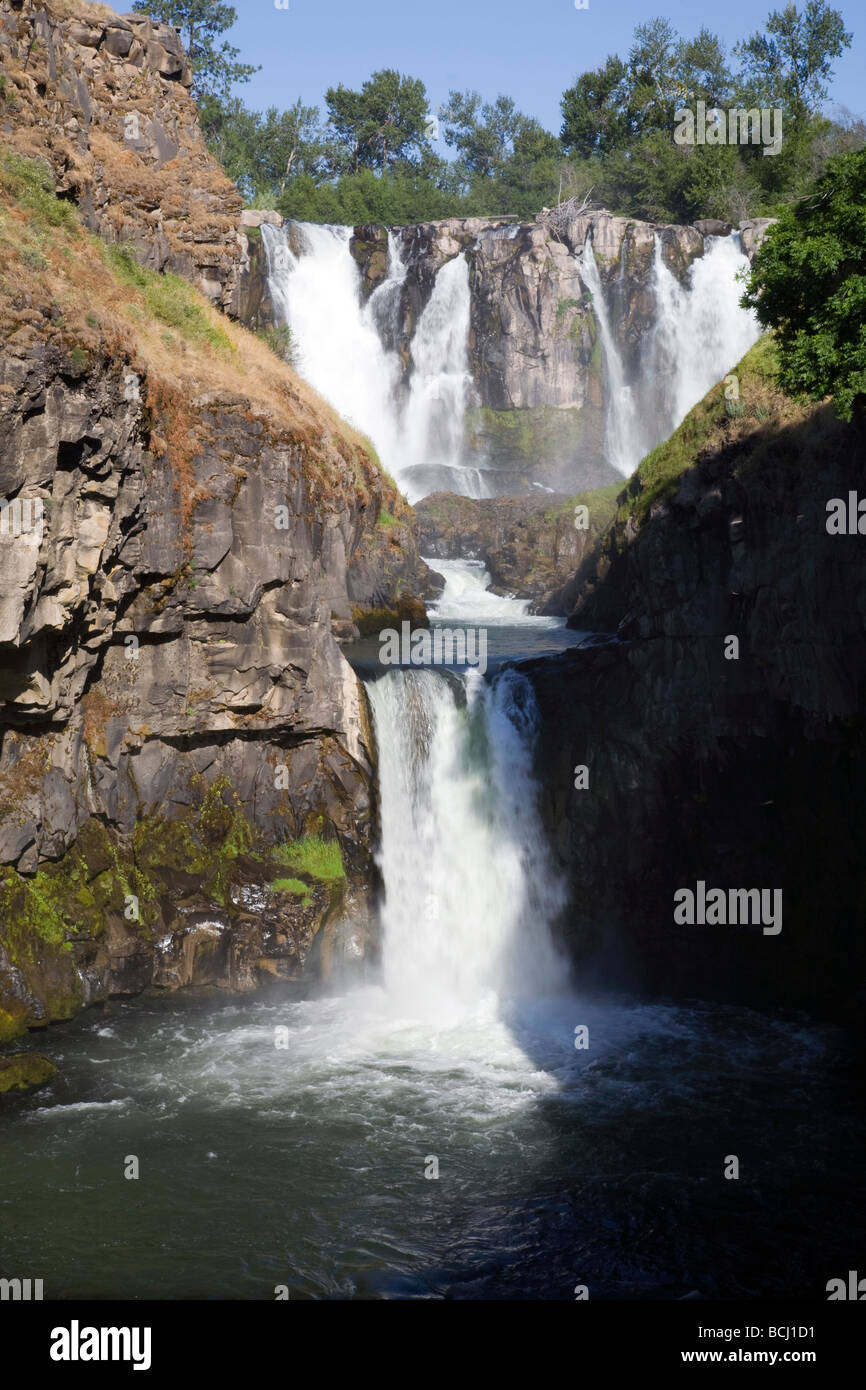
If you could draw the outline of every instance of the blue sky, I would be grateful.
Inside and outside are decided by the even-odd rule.
[[[760,27],[772,8],[782,8],[786,0],[767,0],[757,5],[731,0],[712,6],[696,6],[693,0],[589,0],[589,10],[576,10],[572,0],[382,0],[289,0],[289,10],[278,10],[273,0],[234,0],[239,19],[232,36],[247,61],[261,64],[263,70],[239,92],[250,107],[287,106],[300,96],[306,104],[323,106],[326,87],[340,83],[357,88],[377,68],[392,67],[424,81],[433,106],[446,100],[449,90],[472,88],[490,99],[502,91],[514,97],[519,107],[558,134],[560,95],[579,72],[598,65],[611,51],[626,54],[635,25],[662,12],[684,36],[694,34],[705,24],[730,44]],[[866,85],[863,80],[866,23],[861,3],[836,0],[854,43],[837,63],[830,97],[861,116],[866,116]]]

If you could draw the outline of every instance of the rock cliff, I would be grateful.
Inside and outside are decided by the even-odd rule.
[[[191,75],[185,52],[176,31],[141,14],[117,15],[108,6],[52,0],[0,0],[0,135],[5,148],[50,162],[59,196],[79,205],[85,224],[108,240],[130,243],[140,261],[156,270],[169,269],[192,280],[213,302],[228,311],[236,310],[242,251],[237,228],[244,200],[205,147],[190,91]]]
[[[369,449],[265,344],[212,307],[230,307],[238,243],[230,184],[203,151],[177,36],[134,15],[121,22],[99,7],[3,3],[0,24],[4,78],[0,118],[10,139],[0,159],[0,774],[0,1040],[117,993],[194,983],[249,989],[271,974],[294,975],[312,955],[324,971],[375,951],[368,907],[372,870],[372,742],[361,691],[339,643],[358,634],[353,614],[414,601],[430,577],[418,558],[409,511]],[[123,149],[124,116],[133,98],[145,145]],[[167,130],[177,149],[160,146]]]
[[[492,591],[531,600],[531,612],[566,616],[572,611],[565,592],[571,577],[612,519],[620,484],[567,498],[538,493],[527,496],[477,500],[446,493],[435,493],[415,505],[420,550],[427,558],[481,560],[490,575]]]
[[[469,263],[471,300],[469,353],[475,400],[466,418],[468,455],[493,470],[486,477],[499,494],[526,492],[532,483],[566,493],[609,485],[620,476],[605,458],[606,365],[591,296],[579,274],[577,257],[590,235],[624,371],[633,379],[640,371],[641,350],[657,315],[652,285],[654,252],[657,240],[666,266],[682,281],[705,250],[705,235],[728,234],[732,229],[723,224],[659,227],[599,210],[561,220],[541,214],[533,225],[486,219],[452,219],[391,229],[406,265],[393,332],[407,375],[412,369],[412,339],[442,264],[462,253]],[[364,225],[355,229],[352,246],[367,294],[383,281],[388,263],[388,228]],[[742,224],[739,230],[744,251],[751,255],[768,224],[766,219]]]
[[[572,581],[572,626],[609,636],[551,661],[528,664],[542,714],[539,764],[548,827],[572,891],[564,928],[582,978],[663,992],[813,1005],[843,999],[852,1010],[862,1009],[863,935],[856,930],[865,890],[861,848],[866,827],[861,789],[866,770],[863,705],[866,670],[866,575],[861,536],[828,534],[827,503],[862,488],[863,433],[836,420],[831,406],[802,408],[780,397],[773,384],[772,346],[763,341],[738,368],[741,400],[726,402],[721,384],[692,412],[670,441],[647,459],[620,498],[617,518]],[[703,880],[709,887],[782,889],[785,919],[779,935],[764,935],[760,927],[676,925],[673,892]]]

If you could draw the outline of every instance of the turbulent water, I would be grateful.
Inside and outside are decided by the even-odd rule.
[[[271,1299],[284,1283],[293,1298],[571,1298],[580,1283],[596,1298],[822,1295],[826,1279],[849,1267],[863,1141],[844,1096],[855,1093],[837,1034],[794,1018],[700,1004],[688,1007],[589,996],[558,959],[549,928],[564,903],[559,878],[539,826],[532,758],[535,718],[531,689],[512,669],[486,683],[474,673],[394,670],[370,687],[380,765],[384,942],[381,972],[340,993],[278,984],[254,999],[150,995],[53,1029],[37,1042],[62,1068],[51,1088],[7,1106],[0,1136],[0,1274],[44,1279],[46,1297]],[[453,572],[442,604],[469,616],[469,594],[484,572]],[[499,599],[500,631],[520,632],[536,621]],[[725,1155],[741,1154],[742,1181],[723,1180]],[[126,1157],[141,1161],[138,1181],[123,1179]],[[288,1048],[276,1048],[277,1029],[287,1029]],[[588,1028],[588,1049],[574,1044]]]
[[[387,274],[365,304],[362,300],[359,269],[350,252],[351,228],[294,224],[294,237],[304,248],[298,256],[291,250],[286,232],[266,224],[261,228],[268,261],[269,288],[279,321],[290,325],[299,353],[299,368],[318,391],[372,440],[383,463],[412,501],[434,490],[448,490],[475,497],[484,495],[483,475],[464,460],[464,415],[472,388],[468,357],[470,306],[469,273],[465,256],[459,255],[442,266],[412,339],[413,370],[408,386],[402,385],[402,367],[396,347],[400,290],[407,272],[399,241],[390,234]]]
[[[660,239],[656,236],[651,286],[654,303],[653,325],[641,348],[640,371],[636,378],[628,375],[612,325],[610,310],[589,237],[580,258],[580,275],[591,294],[602,341],[607,380],[605,451],[609,462],[627,477],[644,456],[672,433],[688,412],[725,373],[733,368],[761,334],[755,314],[739,305],[742,288],[738,275],[749,266],[736,232],[727,237],[706,237],[704,255],[694,261],[683,284],[664,263]],[[616,297],[616,281],[611,291]]]

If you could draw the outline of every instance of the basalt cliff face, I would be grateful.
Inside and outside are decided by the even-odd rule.
[[[415,505],[420,549],[428,559],[481,561],[485,566],[494,592],[530,600],[530,612],[562,616],[570,614],[569,596],[571,579],[613,517],[619,484],[566,498],[540,493],[524,496],[478,500],[443,492],[430,495]]]
[[[539,766],[548,829],[572,892],[563,927],[582,980],[637,986],[660,993],[809,1005],[840,1001],[862,1014],[864,873],[862,859],[866,742],[862,710],[866,672],[866,572],[862,534],[829,534],[827,503],[862,488],[863,428],[841,424],[829,405],[803,409],[779,396],[772,383],[772,349],[763,342],[738,367],[741,402],[726,402],[721,384],[689,416],[658,458],[643,465],[621,497],[616,521],[570,583],[571,625],[602,636],[558,659],[528,664],[542,713]],[[710,889],[782,889],[783,919],[779,934],[765,934],[761,926],[679,925],[674,920],[674,893],[701,881]]]
[[[79,1007],[149,985],[213,984],[245,990],[271,975],[296,975],[312,953],[323,970],[374,951],[367,906],[372,867],[371,737],[359,686],[340,649],[359,611],[410,603],[430,578],[417,556],[410,514],[368,448],[267,346],[211,307],[230,307],[237,243],[225,177],[204,154],[188,92],[186,61],[174,34],[135,17],[116,22],[98,7],[17,5],[0,3],[0,55],[5,79],[0,118],[10,146],[0,158],[0,498],[0,1040],[72,1013]],[[140,116],[141,148],[123,147],[123,120],[130,102]]]

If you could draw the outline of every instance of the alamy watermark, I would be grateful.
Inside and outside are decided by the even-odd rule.
[[[705,102],[697,101],[695,110],[684,107],[675,112],[674,142],[680,146],[750,144],[763,146],[762,155],[778,156],[782,146],[782,109],[735,108],[726,112],[718,108],[707,108]]]
[[[764,935],[778,936],[782,929],[782,889],[707,888],[705,881],[699,880],[694,891],[688,888],[677,889],[674,893],[674,922],[679,925],[762,925]]]
[[[487,669],[487,630],[482,628],[420,628],[413,630],[410,621],[402,621],[400,633],[395,629],[382,629],[379,634],[380,646],[379,659],[380,665],[415,666],[458,666],[474,667],[483,675]]]

